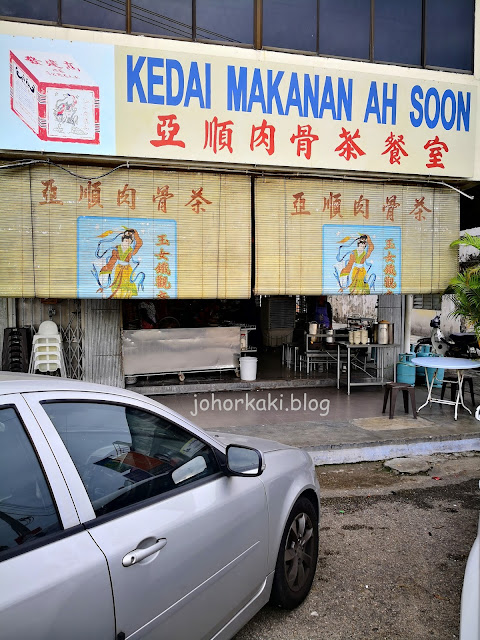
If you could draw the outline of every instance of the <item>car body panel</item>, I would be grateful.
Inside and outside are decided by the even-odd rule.
[[[266,473],[260,476],[265,486],[269,510],[272,515],[269,525],[269,548],[268,571],[274,571],[278,551],[284,528],[293,506],[301,495],[308,494],[318,514],[320,513],[319,488],[313,462],[308,454],[304,451],[296,449],[286,450],[265,453]],[[296,462],[297,472],[293,476],[284,472],[287,464],[291,465]]]
[[[126,633],[127,638],[155,638],[164,637],[170,640],[185,640],[195,629],[195,638],[209,638],[245,605],[261,587],[266,575],[268,528],[266,501],[263,485],[258,478],[230,478],[222,475],[172,497],[167,497],[149,506],[118,517],[111,521],[92,527],[89,531],[97,543],[106,553],[110,569],[117,612],[117,628]],[[135,565],[128,567],[122,566],[122,558],[146,539],[157,540],[164,538],[167,544],[160,551]],[[219,619],[212,629],[212,611],[217,611]],[[132,596],[141,593],[141,598]]]
[[[195,628],[200,637],[208,637],[219,629],[207,627],[212,608],[225,613],[216,626],[220,628],[246,604],[260,588],[265,579],[268,553],[268,514],[264,486],[258,478],[237,478],[224,475],[172,497],[162,496],[147,506],[140,504],[130,512],[101,523],[97,521],[89,498],[65,445],[43,409],[42,402],[57,401],[98,402],[140,407],[171,419],[171,412],[163,411],[160,405],[104,393],[62,391],[23,394],[38,419],[68,480],[69,488],[83,523],[95,523],[88,531],[107,557],[113,587],[117,616],[117,628],[125,633],[126,637],[153,638],[158,634],[159,624],[170,640],[188,636],[188,628]],[[137,547],[163,538],[167,540],[165,547],[156,554],[132,567],[122,566],[122,558]],[[222,522],[218,523],[213,516],[217,510],[222,514]],[[132,599],[132,593],[144,593],[142,599]],[[195,428],[197,435],[203,438],[204,433]],[[195,545],[190,541],[195,531]]]
[[[46,640],[84,640],[88,638],[111,639],[115,638],[115,620],[112,595],[106,559],[87,531],[81,530],[76,533],[48,543],[0,562],[1,589],[0,604],[0,637],[10,640],[24,640],[31,638]]]
[[[0,562],[1,589],[0,596],[0,636],[13,640],[24,640],[28,638],[82,638],[94,637],[113,638],[115,629],[113,602],[106,559],[89,534],[81,525],[72,499],[53,453],[29,408],[20,394],[2,394],[0,398],[0,409],[10,406],[14,407],[40,460],[57,509],[57,513],[64,530],[35,540],[10,552],[8,556]]]
[[[54,540],[45,539],[43,544],[0,562],[0,580],[16,583],[9,597],[0,593],[0,627],[9,629],[8,637],[16,640],[31,635],[37,638],[87,637],[113,639],[115,634],[124,633],[126,638],[157,640],[228,640],[269,600],[274,576],[273,572],[284,525],[297,498],[307,492],[318,510],[318,487],[312,462],[307,453],[276,442],[227,434],[209,434],[195,426],[190,421],[153,400],[119,389],[46,376],[0,374],[0,404],[14,404],[28,429],[55,498],[65,531]],[[226,444],[233,443],[261,450],[265,469],[258,477],[239,477],[226,474],[224,467],[210,475],[96,518],[90,498],[68,450],[42,405],[49,401],[85,401],[135,407],[160,416],[178,425],[213,449],[223,466]],[[148,550],[148,556],[127,567],[132,552]],[[76,421],[81,425],[84,414],[79,410]],[[146,548],[156,544],[152,553]],[[26,620],[19,621],[20,611]]]
[[[470,552],[467,562],[464,579],[461,600],[460,632],[459,636],[460,640],[480,640],[480,525],[479,532]]]

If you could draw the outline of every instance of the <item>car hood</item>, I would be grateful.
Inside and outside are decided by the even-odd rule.
[[[264,453],[286,449],[293,449],[288,445],[266,439],[243,435],[218,432],[210,432],[211,435],[220,441],[225,446],[233,444],[250,447],[257,449]]]

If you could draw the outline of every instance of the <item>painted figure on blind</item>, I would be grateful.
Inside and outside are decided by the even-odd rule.
[[[350,294],[370,294],[375,288],[376,274],[372,271],[373,261],[369,259],[374,249],[374,245],[369,235],[363,234],[352,238],[348,236],[340,240],[340,245],[336,256],[337,264],[334,268],[336,277],[338,281],[340,294],[348,289]]]
[[[99,288],[97,292],[104,293],[109,293],[108,298],[130,298],[138,295],[139,289],[143,290],[145,274],[139,270],[140,260],[135,257],[144,243],[136,229],[124,227],[123,231],[116,233],[111,230],[102,233],[96,249],[96,258],[102,259],[106,257],[106,262],[99,272],[94,264],[92,272],[98,282]]]

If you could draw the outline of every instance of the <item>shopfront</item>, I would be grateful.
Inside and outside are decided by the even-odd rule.
[[[367,64],[102,33],[68,31],[44,26],[0,22],[0,76],[4,87],[10,85],[10,103],[2,106],[0,198],[0,276],[2,298],[30,300],[33,309],[42,300],[77,300],[81,309],[85,379],[124,385],[125,375],[166,373],[161,363],[131,372],[125,360],[125,339],[134,350],[140,332],[230,327],[237,329],[240,352],[252,326],[257,327],[256,343],[275,347],[292,338],[299,303],[320,295],[393,295],[442,292],[456,270],[456,253],[449,245],[459,234],[459,193],[445,183],[474,177],[476,94],[475,78],[453,74],[443,81],[429,70],[416,74],[396,66],[375,74]],[[285,317],[293,307],[293,327],[269,326],[271,299],[285,299]],[[201,333],[186,338],[199,342]]]

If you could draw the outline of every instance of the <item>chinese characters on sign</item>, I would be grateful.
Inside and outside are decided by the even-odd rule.
[[[349,212],[344,206],[342,210],[342,193],[334,193],[330,191],[327,196],[323,196],[323,208],[322,212],[328,213],[329,220],[338,217],[343,219]],[[289,212],[293,216],[302,215],[312,215],[304,191],[292,195],[292,204],[293,210]],[[354,199],[352,213],[354,217],[362,218],[366,220],[370,219],[370,199],[364,197],[364,194],[359,194],[358,198]],[[395,222],[395,212],[401,205],[396,194],[386,196],[385,202],[380,209],[385,215],[385,221],[391,222]],[[428,208],[425,203],[425,196],[415,198],[415,204],[413,208],[409,213],[419,222],[426,220],[424,213],[431,213],[432,209]]]
[[[158,201],[158,205],[157,210],[163,213],[167,213],[167,200],[175,196],[174,194],[169,192],[169,185],[166,185],[162,187],[157,187],[157,194],[152,196],[152,200],[154,203]]]
[[[313,142],[319,140],[318,136],[312,133],[312,129],[310,125],[303,126],[299,125],[298,126],[297,134],[291,136],[290,140],[292,144],[297,143],[297,156],[304,155],[306,159],[310,159],[311,155],[312,145]]]
[[[220,121],[216,115],[212,120],[204,120],[204,139],[203,150],[210,149],[215,154],[226,150],[230,154],[234,153],[235,148],[234,131],[234,122],[230,120]],[[151,145],[157,147],[174,146],[186,148],[186,143],[179,138],[181,126],[175,114],[163,115],[157,115],[157,138],[149,141]],[[260,125],[252,124],[251,128],[249,149],[253,153],[262,148],[270,157],[277,152],[277,134],[276,127],[263,119]],[[340,144],[332,149],[336,153],[348,163],[368,154],[360,144],[362,136],[358,127],[353,133],[342,126],[338,136],[341,140]],[[310,124],[302,125],[298,124],[296,132],[290,134],[289,141],[293,146],[297,157],[303,157],[308,160],[312,159],[313,144],[321,139],[318,134],[314,133]],[[409,156],[406,147],[406,141],[403,134],[395,134],[391,132],[385,140],[385,149],[378,155],[386,156],[385,161],[392,165],[401,165],[402,160]],[[437,168],[446,169],[442,159],[449,150],[448,146],[437,137],[424,143],[423,148],[429,154],[425,158],[425,167],[430,168]]]
[[[92,181],[88,180],[87,187],[80,185],[80,193],[78,202],[82,201],[83,199],[87,199],[88,210],[97,205],[101,208],[104,206],[101,203],[101,189],[100,191],[101,182],[99,181],[95,182],[92,186]]]
[[[386,148],[382,153],[382,155],[389,154],[389,160],[390,164],[401,164],[401,155],[408,156],[408,154],[404,148],[405,144],[403,135],[395,136],[392,131],[389,137],[385,140]]]
[[[63,201],[57,199],[57,186],[54,185],[55,179],[50,179],[45,181],[41,181],[42,185],[44,185],[44,189],[42,191],[43,200],[38,203],[42,205],[48,204],[63,205]]]
[[[385,251],[384,259],[385,265],[383,270],[384,276],[384,285],[387,294],[392,294],[394,289],[396,289],[397,285],[395,278],[397,276],[396,265],[396,254],[391,251],[396,249],[394,240],[391,237],[385,240],[384,253]]]
[[[185,148],[185,143],[177,138],[176,137],[180,129],[180,125],[176,122],[177,116],[173,115],[162,116],[158,116],[157,131],[157,139],[150,140],[150,144],[155,147],[170,146],[176,146]]]
[[[90,179],[86,186],[80,185],[80,191],[78,202],[86,201],[89,210],[95,206],[103,208],[101,201],[101,182],[97,181],[93,183]],[[63,205],[63,201],[57,197],[58,188],[55,184],[55,179],[40,181],[44,188],[40,190],[43,199],[38,201],[40,205]],[[116,206],[120,207],[125,204],[129,210],[135,210],[137,202],[137,190],[125,183],[123,187],[117,190]],[[192,189],[192,195],[190,199],[184,206],[190,206],[195,215],[206,211],[205,206],[212,204],[212,201],[207,199],[203,194],[203,187],[196,189]],[[175,197],[173,193],[169,191],[169,184],[162,187],[157,187],[157,191],[152,196],[152,202],[157,204],[157,210],[163,213],[167,213],[167,203],[169,199]],[[299,210],[298,213],[303,213],[303,210]],[[297,206],[302,207],[301,203]],[[304,194],[297,194],[300,196]]]
[[[159,248],[155,256],[158,262],[155,268],[156,277],[155,278],[155,284],[158,290],[156,297],[162,299],[169,298],[167,291],[171,288],[171,284],[169,280],[171,273],[169,263],[170,252],[168,252],[163,248],[170,245],[170,241],[168,239],[166,234],[162,234],[157,236],[156,246]]]
[[[395,211],[401,204],[397,202],[397,198],[396,194],[391,196],[387,196],[385,205],[382,206],[382,211],[386,213],[386,220],[394,222],[394,215]]]
[[[443,162],[442,163],[443,154],[448,152],[449,150],[446,144],[440,141],[437,135],[433,140],[429,140],[423,148],[429,151],[429,160],[425,167],[429,168],[433,168],[438,167],[443,169],[445,168]]]
[[[427,208],[424,202],[425,198],[423,195],[421,198],[415,199],[415,205],[411,212],[410,210],[410,215],[414,215],[416,220],[420,222],[426,219],[423,214],[424,212],[431,213],[431,209]]]
[[[306,201],[304,197],[304,192],[300,192],[293,195],[293,206],[294,210],[291,215],[300,215],[298,214],[310,215],[310,211],[307,211],[305,207]]]
[[[208,145],[216,155],[217,151],[221,151],[226,148],[231,153],[233,153],[232,142],[233,128],[232,130],[233,121],[218,122],[218,118],[215,116],[211,122],[205,120],[205,139],[204,150]]]
[[[204,204],[207,205],[211,204],[211,201],[207,199],[203,196],[203,187],[196,190],[192,188],[192,198],[183,206],[191,206],[194,213],[199,214],[200,211],[204,212],[207,210],[203,206]]]

